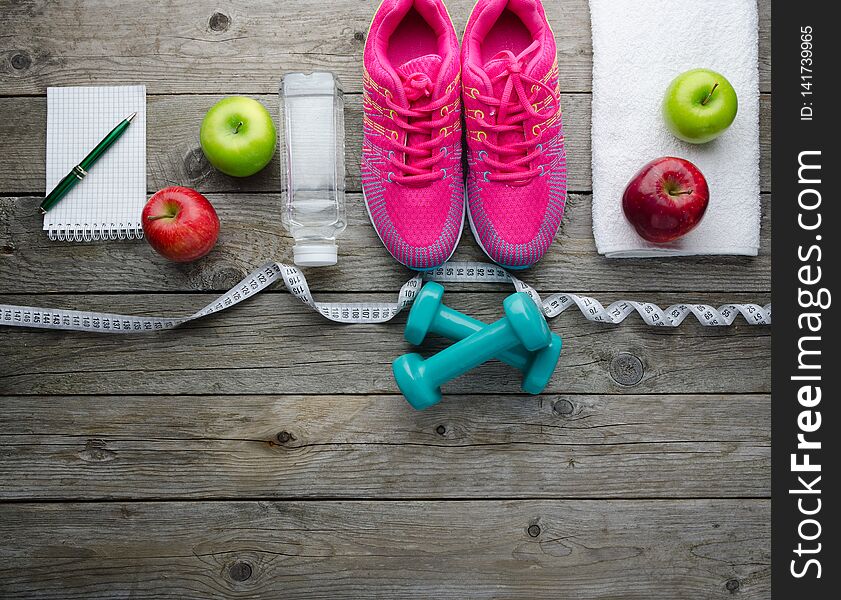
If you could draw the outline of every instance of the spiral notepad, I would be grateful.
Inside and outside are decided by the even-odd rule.
[[[47,91],[47,127],[46,194],[66,175],[120,122],[133,112],[137,113],[130,127],[91,169],[89,175],[44,216],[43,228],[52,240],[83,241],[130,239],[143,237],[140,217],[146,198],[146,111],[145,86],[121,86],[117,87],[50,87]]]

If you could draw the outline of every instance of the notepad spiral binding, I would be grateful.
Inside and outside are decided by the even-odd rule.
[[[143,238],[143,230],[140,223],[80,224],[73,224],[51,223],[47,230],[50,241],[88,242],[110,240],[130,240]]]

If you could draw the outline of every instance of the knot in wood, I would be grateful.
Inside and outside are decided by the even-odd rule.
[[[611,378],[620,385],[631,386],[638,384],[642,379],[644,372],[643,364],[639,358],[629,353],[623,352],[616,355],[610,363],[609,370]]]
[[[553,412],[558,415],[563,416],[567,416],[571,415],[574,411],[574,406],[570,400],[566,399],[558,399],[553,405]]]
[[[435,430],[437,434],[442,436],[446,434],[447,430],[445,426],[443,425],[438,425]]]
[[[82,460],[89,463],[106,462],[113,461],[116,457],[116,453],[106,447],[106,441],[97,439],[87,440],[83,450],[79,452],[78,456]]]
[[[734,593],[739,590],[740,586],[740,581],[734,578],[727,581],[725,585],[726,588],[729,592]]]
[[[530,537],[534,538],[539,536],[541,532],[541,528],[537,524],[533,524],[528,527],[528,528],[527,532]]]
[[[289,432],[284,430],[278,433],[276,437],[277,441],[281,444],[285,444],[291,441],[296,440],[295,436]]]
[[[366,37],[366,36],[365,32],[361,31],[355,31],[353,35],[354,40],[359,41],[365,41]]]
[[[187,152],[183,162],[185,174],[192,184],[206,178],[211,170],[210,164],[200,147],[195,147]]]
[[[18,52],[11,57],[11,66],[16,70],[25,70],[31,66],[31,58],[27,53],[23,52]]]
[[[222,13],[216,12],[210,17],[209,24],[210,29],[217,32],[222,32],[226,31],[229,27],[231,22],[230,17]]]
[[[249,563],[241,561],[237,561],[230,567],[229,572],[231,579],[238,582],[247,581],[251,576],[253,571],[251,566]]]

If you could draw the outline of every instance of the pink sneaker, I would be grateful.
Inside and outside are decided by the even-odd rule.
[[[487,255],[498,264],[511,269],[525,268],[537,262],[550,247],[562,220],[566,197],[566,164],[559,97],[558,69],[554,37],[539,0],[478,0],[468,21],[462,43],[463,86],[468,146],[468,166],[467,191],[470,222],[474,235]]]
[[[399,262],[413,269],[426,270],[440,266],[452,255],[460,237],[464,219],[464,202],[461,149],[460,61],[457,36],[442,0],[383,0],[372,21],[364,52],[364,134],[362,154],[362,185],[369,216],[384,245]]]

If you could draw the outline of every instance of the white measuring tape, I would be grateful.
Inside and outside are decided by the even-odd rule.
[[[389,321],[410,304],[426,280],[449,282],[511,283],[517,291],[528,293],[548,319],[554,317],[575,305],[588,320],[601,323],[618,324],[635,311],[649,326],[676,327],[691,313],[704,326],[730,326],[740,313],[750,325],[771,325],[771,304],[761,306],[754,304],[727,304],[717,308],[702,304],[675,304],[664,310],[652,303],[620,300],[605,307],[594,298],[568,293],[555,294],[543,300],[535,290],[500,267],[490,264],[471,262],[451,262],[431,271],[417,274],[402,286],[395,303],[375,302],[346,303],[338,302],[318,302],[312,297],[306,279],[298,268],[272,261],[255,270],[230,290],[200,310],[186,317],[141,317],[116,314],[8,305],[0,304],[0,325],[23,327],[111,333],[144,333],[171,329],[229,308],[282,280],[290,293],[329,320],[341,323],[380,323]]]

